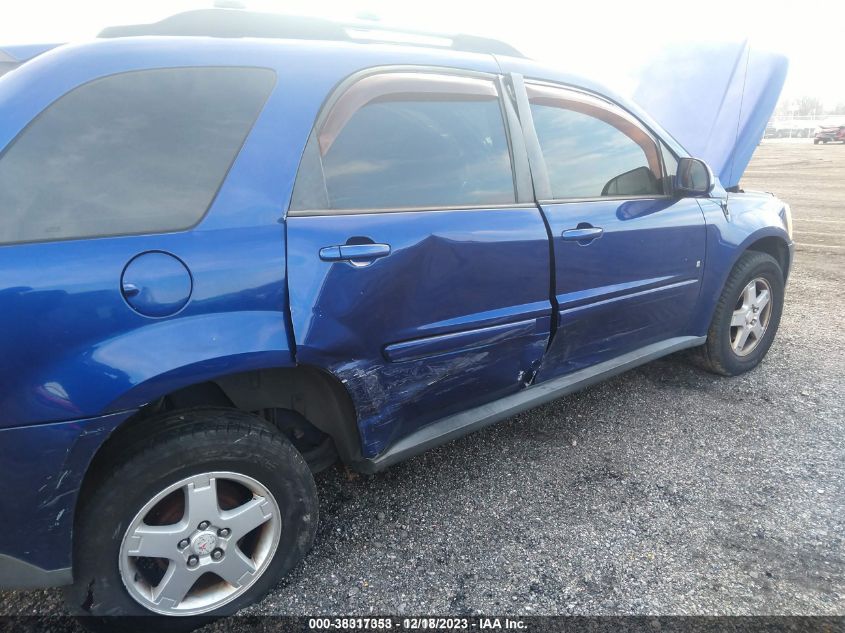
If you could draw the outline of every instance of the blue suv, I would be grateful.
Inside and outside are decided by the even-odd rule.
[[[703,367],[727,376],[747,372],[765,357],[778,328],[793,248],[789,207],[772,195],[731,190],[639,108],[589,81],[535,64],[501,42],[465,36],[426,46],[353,41],[340,25],[230,12],[180,15],[162,23],[109,29],[95,42],[55,47],[0,78],[0,480],[0,514],[8,519],[0,549],[0,585],[7,587],[65,586],[69,608],[80,615],[151,614],[183,617],[177,626],[192,626],[196,616],[226,615],[258,599],[305,557],[314,539],[319,513],[313,473],[339,460],[353,470],[372,474],[422,451],[656,358],[687,348]]]

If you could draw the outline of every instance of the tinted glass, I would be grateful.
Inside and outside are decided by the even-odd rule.
[[[180,230],[195,224],[204,215],[275,82],[274,72],[263,69],[219,68],[192,68],[139,71],[103,78],[77,88],[49,107],[14,141],[0,159],[0,242],[6,243]]]
[[[323,157],[323,166],[330,207],[334,209],[378,209],[443,206],[474,206],[514,202],[514,184],[502,114],[497,99],[475,96],[467,98],[410,94],[399,100],[384,99],[369,103],[355,112],[339,133]]]
[[[661,193],[660,182],[649,164],[648,157],[643,147],[617,127],[591,115],[557,106],[532,103],[531,110],[542,151],[546,161],[553,195],[555,199],[627,195],[652,195]]]

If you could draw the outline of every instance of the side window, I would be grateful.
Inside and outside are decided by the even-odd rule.
[[[625,112],[590,96],[548,87],[528,85],[528,91],[532,115],[539,141],[547,166],[552,193],[555,199],[600,197],[605,196],[638,196],[661,195],[663,178],[659,150],[653,138]]]
[[[184,68],[137,71],[106,77],[78,87],[45,109],[0,155],[0,243],[43,241],[125,234],[174,231],[190,227],[203,217],[275,83],[275,73],[264,68]]]
[[[300,171],[292,203],[293,210],[311,208],[319,197],[303,191],[316,185],[311,170],[322,166],[323,208],[342,210],[476,206],[513,203],[515,199],[513,174],[503,116],[495,83],[489,80],[420,73],[385,73],[364,78],[352,86],[336,102],[309,143]]]

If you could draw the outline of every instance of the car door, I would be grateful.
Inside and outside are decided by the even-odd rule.
[[[539,205],[548,221],[553,242],[555,299],[558,316],[554,337],[537,378],[538,382],[605,361],[644,346],[682,334],[691,317],[699,294],[705,250],[705,223],[697,200],[674,197],[670,191],[674,157],[637,119],[614,104],[587,93],[528,81],[525,86],[527,100],[541,164],[538,188]]]
[[[551,314],[549,243],[542,215],[533,202],[525,152],[511,151],[505,118],[513,109],[502,101],[495,76],[406,70],[368,73],[345,82],[322,111],[305,151],[286,222],[290,303],[298,362],[327,369],[343,381],[356,407],[365,457],[375,455],[395,440],[439,418],[522,389],[538,367],[549,339]]]

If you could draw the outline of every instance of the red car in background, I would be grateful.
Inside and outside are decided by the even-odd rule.
[[[845,143],[845,125],[838,125],[840,126],[821,127],[814,137],[814,144],[834,142],[841,142]]]

